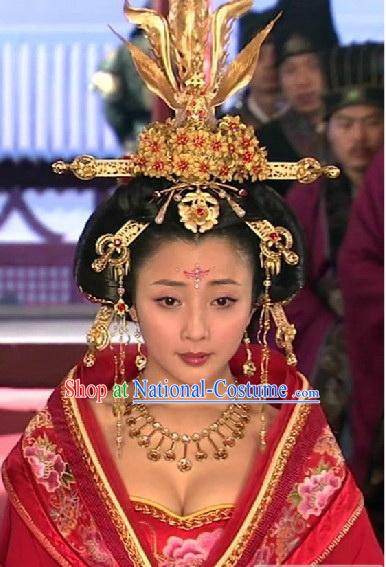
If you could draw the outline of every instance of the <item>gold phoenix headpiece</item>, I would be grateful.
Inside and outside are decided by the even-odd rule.
[[[270,32],[280,14],[252,39],[231,63],[227,65],[227,50],[233,21],[252,7],[252,0],[232,0],[209,14],[208,0],[169,0],[170,9],[167,19],[153,10],[132,8],[126,0],[124,11],[128,19],[143,30],[152,48],[152,55],[147,55],[131,42],[125,42],[133,58],[139,73],[151,91],[163,99],[175,112],[175,117],[164,122],[152,124],[141,133],[137,152],[120,160],[97,160],[90,156],[80,156],[70,164],[56,162],[53,167],[57,174],[69,170],[81,179],[87,180],[97,176],[128,177],[139,174],[166,178],[173,182],[200,183],[211,181],[218,185],[232,181],[278,179],[296,179],[302,182],[311,182],[323,174],[336,178],[339,172],[334,166],[321,166],[317,160],[306,158],[296,163],[268,162],[265,149],[260,147],[252,127],[243,124],[238,117],[227,116],[216,122],[214,115],[215,108],[250,82],[259,56],[260,47]]]
[[[175,117],[160,123],[153,123],[140,134],[137,151],[123,159],[99,160],[87,155],[80,156],[69,164],[60,161],[53,164],[54,172],[61,173],[70,170],[80,179],[87,180],[97,177],[129,177],[137,175],[168,179],[171,183],[170,188],[154,192],[153,198],[162,200],[154,222],[162,223],[172,199],[177,202],[181,221],[188,230],[202,233],[213,228],[219,216],[219,198],[225,200],[241,219],[246,213],[237,201],[246,195],[248,191],[230,185],[232,181],[280,179],[293,179],[305,183],[314,182],[319,176],[338,177],[339,169],[334,166],[323,166],[314,158],[305,158],[296,163],[280,162],[268,162],[265,148],[260,146],[252,127],[242,123],[239,117],[227,116],[216,122],[214,111],[216,107],[249,83],[258,59],[260,47],[270,32],[280,14],[252,39],[230,64],[227,63],[227,50],[233,21],[252,7],[252,0],[232,0],[210,14],[207,0],[169,0],[169,14],[167,19],[153,10],[132,8],[126,0],[124,11],[128,20],[142,28],[150,43],[153,54],[147,55],[132,43],[126,42],[140,75],[150,89],[175,111]],[[275,227],[266,220],[245,222],[260,239],[261,263],[266,272],[265,288],[266,305],[276,320],[280,320],[286,336],[293,338],[294,329],[270,301],[268,295],[271,275],[277,275],[280,271],[282,259],[289,265],[296,265],[299,260],[292,248],[292,235],[284,227]],[[118,283],[118,300],[114,307],[115,313],[123,317],[128,309],[124,301],[123,278],[130,268],[130,245],[149,224],[129,220],[117,233],[100,236],[96,244],[97,259],[93,263],[93,269],[99,273],[110,265]],[[95,324],[89,335],[90,346],[105,348],[104,339],[108,317],[102,307],[100,322]],[[294,359],[290,343],[281,336],[279,340]]]

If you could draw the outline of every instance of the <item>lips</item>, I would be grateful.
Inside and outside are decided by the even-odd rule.
[[[209,357],[210,357],[210,353],[204,353],[200,352],[196,353],[188,352],[190,353],[185,353],[179,354],[179,355],[184,362],[189,365],[194,366],[200,366],[206,363]]]

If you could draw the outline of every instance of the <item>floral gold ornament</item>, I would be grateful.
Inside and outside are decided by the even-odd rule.
[[[229,116],[219,120],[215,132],[205,132],[206,136],[201,136],[197,125],[186,128],[187,132],[177,134],[177,130],[185,130],[185,128],[176,128],[174,119],[169,119],[163,124],[155,123],[146,128],[140,136],[137,152],[120,159],[104,160],[82,155],[71,163],[55,162],[52,167],[55,173],[60,174],[70,172],[82,180],[91,180],[97,177],[131,178],[136,175],[145,175],[149,177],[165,178],[171,181],[202,182],[218,180],[224,183],[234,181],[242,182],[247,180],[256,181],[290,179],[305,183],[311,183],[323,175],[333,179],[339,177],[340,169],[334,165],[323,165],[314,158],[304,158],[296,162],[268,162],[266,149],[260,146],[252,127],[244,125],[238,116]],[[86,170],[82,164],[83,157],[90,162]],[[167,131],[160,137],[161,127]]]
[[[210,194],[199,189],[196,191],[187,193],[178,204],[178,209],[180,217],[186,228],[196,233],[198,231],[202,233],[212,228],[218,222],[219,210],[219,205],[217,199]]]

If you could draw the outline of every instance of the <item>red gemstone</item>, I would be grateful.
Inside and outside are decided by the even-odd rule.
[[[126,310],[126,306],[125,303],[119,303],[117,307],[118,311],[123,312]]]
[[[247,162],[250,162],[252,160],[253,156],[254,155],[250,152],[246,152],[243,157],[243,160]]]
[[[240,189],[238,193],[240,195],[238,196],[245,197],[248,195],[248,191],[245,189]]]
[[[279,234],[276,232],[272,232],[274,233],[270,233],[270,235],[269,235],[272,240],[277,240],[279,238]]]
[[[205,209],[201,208],[197,208],[196,211],[199,216],[201,216],[206,213]]]
[[[122,242],[120,239],[115,239],[114,241],[114,245],[118,247],[121,246]]]

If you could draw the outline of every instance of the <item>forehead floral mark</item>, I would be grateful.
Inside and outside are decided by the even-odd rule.
[[[199,285],[202,279],[209,274],[210,270],[210,269],[203,270],[197,263],[192,271],[183,270],[183,274],[188,278],[193,278],[194,280],[194,287],[195,289],[199,289]]]

